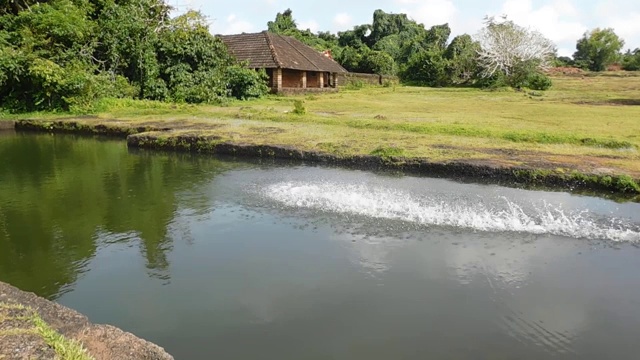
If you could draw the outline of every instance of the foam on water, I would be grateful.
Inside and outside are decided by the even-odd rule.
[[[266,187],[265,196],[287,206],[358,215],[376,218],[400,220],[425,225],[450,226],[490,232],[523,232],[533,234],[548,234],[578,238],[624,242],[640,242],[640,226],[616,218],[598,219],[585,211],[579,212],[568,212],[557,206],[547,204],[527,210],[503,197],[499,204],[487,206],[483,204],[457,199],[438,200],[428,196],[418,196],[402,191],[368,186],[321,182],[314,183],[304,182],[282,182]]]

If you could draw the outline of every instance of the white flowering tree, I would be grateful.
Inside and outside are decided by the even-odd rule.
[[[493,77],[500,73],[505,76],[510,85],[518,84],[522,77],[534,72],[540,72],[551,66],[556,50],[554,43],[539,32],[518,25],[504,16],[499,19],[492,17],[485,17],[485,26],[476,36],[476,40],[480,45],[478,52],[478,60],[482,70],[482,76],[486,78]]]

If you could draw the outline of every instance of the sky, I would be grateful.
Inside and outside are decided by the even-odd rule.
[[[191,9],[199,10],[210,19],[211,33],[217,34],[265,31],[267,22],[273,20],[276,14],[290,8],[299,28],[316,31],[330,31],[334,33],[350,29],[354,26],[372,22],[373,12],[378,9],[394,13],[406,13],[411,18],[427,26],[449,23],[453,36],[464,33],[475,34],[481,29],[483,18],[487,15],[506,15],[516,23],[539,31],[556,44],[560,55],[571,56],[575,50],[576,41],[588,30],[598,27],[603,28],[611,27],[625,42],[625,49],[640,48],[640,0],[365,0],[199,0],[168,0],[178,14]]]

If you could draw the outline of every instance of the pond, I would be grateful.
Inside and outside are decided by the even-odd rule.
[[[158,344],[179,359],[408,359],[427,358],[466,359],[568,359],[637,358],[640,346],[640,205],[558,192],[533,191],[436,179],[304,165],[227,159],[207,156],[132,151],[121,141],[63,135],[41,135],[5,132],[0,133],[0,280],[64,304],[87,315],[93,322],[112,324]]]

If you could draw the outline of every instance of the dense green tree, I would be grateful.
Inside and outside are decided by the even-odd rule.
[[[371,28],[370,27],[371,33],[367,38],[367,42],[370,47],[372,47],[384,38],[388,36],[405,32],[410,28],[417,26],[417,24],[413,21],[408,19],[407,14],[397,14],[387,13],[381,10],[376,10],[373,15],[373,22]]]
[[[637,48],[633,51],[629,50],[624,54],[623,59],[622,65],[624,70],[631,71],[636,71],[640,70],[640,48]]]
[[[570,57],[566,56],[557,56],[554,62],[554,66],[559,67],[570,67],[575,65],[575,64],[574,60]]]
[[[604,71],[610,65],[620,60],[620,52],[624,45],[624,41],[616,35],[613,29],[609,28],[603,29],[597,28],[585,33],[582,38],[578,40],[576,47],[577,51],[574,54],[574,59],[577,65],[586,69],[593,71]]]
[[[416,85],[439,86],[445,86],[449,84],[449,80],[447,74],[448,61],[442,56],[442,53],[432,49],[416,53],[411,56],[408,63],[401,74],[402,79]]]
[[[338,41],[339,45],[343,47],[351,47],[356,49],[365,48],[369,49],[367,44],[368,40],[367,35],[371,32],[371,26],[367,24],[356,26],[351,30],[348,30],[343,32],[339,32],[338,35],[339,40]]]
[[[138,87],[138,97],[159,100],[166,100],[168,95],[167,86],[160,77],[160,67],[156,54],[156,47],[159,41],[158,34],[164,27],[168,25],[170,8],[160,1],[154,0],[131,0],[118,4],[114,2],[106,2],[102,11],[98,17],[98,23],[101,30],[99,54],[104,58],[103,67],[111,74],[121,74]]]
[[[453,84],[467,84],[473,81],[474,77],[478,74],[479,70],[478,57],[480,46],[478,42],[474,41],[470,35],[465,34],[455,37],[444,52],[444,58],[447,59],[447,72],[449,80]]]
[[[396,71],[396,65],[394,59],[387,53],[380,51],[370,51],[366,53],[362,61],[361,70],[362,72],[371,73],[382,75],[394,75]]]
[[[312,47],[319,51],[331,50],[337,52],[339,52],[337,36],[334,35],[328,32],[322,32],[315,34],[309,29],[302,30],[298,28],[296,21],[293,17],[293,13],[291,9],[287,9],[286,11],[277,14],[275,20],[267,22],[267,30],[270,32],[293,37],[307,45]]]
[[[293,18],[293,14],[291,9],[288,9],[283,12],[277,14],[274,21],[269,21],[267,25],[268,31],[279,34],[284,34],[289,32],[292,30],[298,30],[297,24]]]
[[[86,9],[75,6],[70,0],[58,0],[47,3],[37,3],[30,6],[29,11],[21,11],[17,15],[9,14],[0,17],[0,94],[0,106],[21,110],[29,110],[59,108],[67,108],[74,103],[92,100],[103,79],[95,75],[96,67],[92,57],[96,42],[95,38],[96,26],[88,19]]]
[[[378,51],[384,52],[388,54],[396,61],[399,59],[402,53],[401,49],[402,43],[402,39],[400,34],[393,34],[385,37],[380,40],[381,41],[376,42],[372,49]]]
[[[364,55],[361,50],[350,46],[342,48],[339,54],[335,54],[334,58],[347,70],[353,72],[360,72],[362,71]]]
[[[169,18],[170,8],[163,0],[78,0],[18,1],[0,1],[0,107],[15,111],[46,110],[54,109],[88,111],[99,98],[106,96],[189,102],[221,102],[231,95],[243,98],[259,96],[267,91],[263,75],[238,66],[228,53],[222,42],[209,33],[206,20],[198,12],[189,12],[175,19]]]

